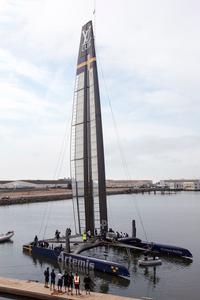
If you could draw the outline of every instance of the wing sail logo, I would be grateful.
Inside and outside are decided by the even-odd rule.
[[[83,39],[82,48],[81,48],[83,53],[85,51],[91,46],[91,26],[89,26],[88,29],[82,31]]]

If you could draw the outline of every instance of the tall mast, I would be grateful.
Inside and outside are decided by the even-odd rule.
[[[99,87],[95,48],[92,21],[90,21],[82,27],[81,37],[78,57],[74,98],[72,122],[71,147],[71,170],[73,197],[73,204],[75,212],[76,226],[80,234],[89,229],[93,235],[96,228],[103,232],[107,231],[108,226],[107,221],[107,207],[106,196],[105,173],[104,152],[101,113]]]

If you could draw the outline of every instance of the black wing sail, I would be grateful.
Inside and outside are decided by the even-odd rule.
[[[101,113],[99,88],[97,68],[92,22],[90,21],[82,27],[81,38],[78,59],[76,77],[72,120],[71,143],[71,171],[73,198],[74,214],[76,227],[76,231],[81,234],[85,231],[90,230],[93,235],[96,228],[102,232],[107,231],[107,208],[106,197],[105,174],[104,152]]]

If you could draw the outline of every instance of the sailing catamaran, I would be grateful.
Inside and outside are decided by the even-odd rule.
[[[90,21],[82,27],[76,75],[72,122],[71,139],[71,170],[74,214],[76,234],[82,235],[85,232],[90,232],[91,236],[98,232],[103,238],[108,230],[105,178],[104,153],[101,114],[98,78],[92,21]],[[78,267],[91,268],[116,275],[125,276],[130,276],[126,267],[118,263],[80,255],[81,251],[93,247],[100,243],[94,243],[83,247],[73,252],[65,251],[57,246],[53,249],[45,246],[49,241],[48,239],[41,247],[38,241],[23,246],[23,249],[32,253],[42,255],[49,258],[62,260],[69,265],[77,264]]]
[[[101,237],[101,244],[105,242],[106,233],[108,230],[108,224],[106,194],[104,154],[100,101],[97,66],[93,30],[91,20],[82,27],[77,66],[73,107],[71,138],[71,171],[74,215],[75,223],[75,231],[80,235],[89,231],[92,237],[98,233]],[[23,246],[23,250],[27,250],[33,254],[41,254],[49,258],[60,259],[69,265],[75,263],[80,266],[84,267],[89,267],[116,275],[129,276],[127,268],[120,264],[86,256],[80,255],[81,251],[98,245],[98,243],[84,245],[80,251],[72,252],[56,247],[54,249],[38,245],[40,244],[33,242]],[[141,251],[148,250],[167,255],[176,256],[192,259],[192,254],[187,249],[170,245],[165,245],[157,243],[144,242],[134,236],[131,238],[122,238],[114,242],[113,246],[128,248]]]

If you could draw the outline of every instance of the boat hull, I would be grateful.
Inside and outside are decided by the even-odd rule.
[[[34,246],[31,244],[25,244],[27,245],[23,245],[23,251],[26,251],[34,255],[40,255],[50,259],[57,260],[59,255],[60,255],[61,250],[48,248],[42,247]]]
[[[160,253],[164,255],[166,255],[180,257],[191,260],[193,260],[193,257],[191,253],[188,249],[180,247],[169,245],[154,243],[153,246],[152,250],[158,253]]]
[[[140,240],[136,238],[121,238],[117,240],[119,243],[123,243],[123,244],[135,246],[138,250],[145,251],[147,250],[164,255],[184,258],[192,261],[193,260],[193,256],[191,252],[188,249],[171,245],[157,243],[155,242],[145,242]]]
[[[118,276],[130,277],[130,274],[127,268],[121,264],[110,261],[105,260],[91,257],[85,256],[79,254],[75,254],[67,253],[63,251],[60,255],[58,259],[66,264],[66,265],[71,266],[75,265],[76,267],[81,268],[87,270],[92,269],[103,272]]]
[[[143,259],[142,260],[138,260],[138,265],[141,266],[147,267],[148,266],[157,266],[162,264],[162,261],[159,259],[148,258],[147,260]]]
[[[99,271],[109,273],[116,276],[120,276],[129,277],[130,275],[128,269],[124,266],[120,264],[113,262],[95,258],[84,256],[79,254],[67,253],[63,251],[57,249],[53,249],[35,246],[31,244],[25,244],[27,245],[23,245],[23,251],[29,252],[30,254],[42,256],[46,258],[58,261],[61,261],[68,265],[75,266],[75,265],[80,268],[84,268],[85,270],[90,269],[98,270]]]
[[[12,236],[13,238],[14,232],[15,231],[10,231],[5,234],[0,235],[0,243],[3,242],[9,241]]]

